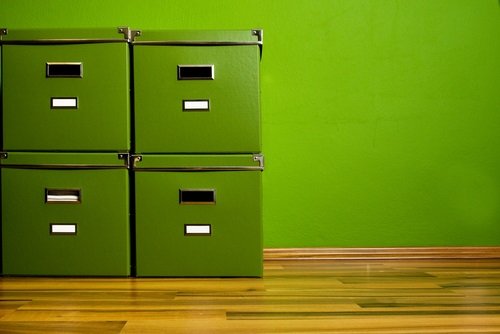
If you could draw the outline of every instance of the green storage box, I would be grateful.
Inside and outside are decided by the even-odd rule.
[[[2,73],[2,65],[1,67],[2,61],[2,46],[0,43],[0,112],[1,114],[2,106]],[[0,130],[2,130],[1,128]]]
[[[260,109],[259,98],[259,73],[260,53],[262,45],[262,30],[249,31],[145,31],[133,42],[136,152],[147,153],[261,153]]]
[[[89,153],[2,153],[1,165],[2,225],[3,253],[3,275],[53,275],[130,276],[129,191],[127,163],[126,155]]]
[[[136,240],[137,276],[216,276],[220,277],[233,276],[258,277],[262,275],[261,171],[263,167],[261,156],[244,155],[222,156],[141,155],[142,160],[135,163]]]
[[[106,31],[78,30],[11,30],[1,39],[3,59],[3,149],[14,151],[122,151],[130,149],[129,46],[124,35],[115,30],[111,29]]]

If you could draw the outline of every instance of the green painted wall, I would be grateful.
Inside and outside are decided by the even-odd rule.
[[[261,27],[266,31],[262,75],[263,140],[267,166],[264,176],[265,247],[344,246],[363,246],[500,245],[500,4],[498,0],[260,0],[244,1],[222,0],[132,1],[72,0],[3,0],[0,4],[0,25],[11,29],[47,27],[111,27],[127,25],[137,28],[194,29],[228,29]]]

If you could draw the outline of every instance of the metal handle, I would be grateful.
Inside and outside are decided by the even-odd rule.
[[[211,236],[211,224],[185,224],[184,227],[184,235],[187,236]]]
[[[46,78],[83,78],[83,64],[80,62],[46,62]]]
[[[76,235],[77,233],[77,224],[50,224],[50,234],[53,235]]]
[[[178,65],[177,70],[178,80],[214,80],[215,76],[214,69],[214,64],[210,65]]]
[[[48,204],[77,204],[81,203],[81,189],[45,189],[45,202]]]
[[[78,109],[78,98],[76,97],[51,97],[51,103],[50,101],[51,109]]]
[[[183,111],[188,111],[186,112],[193,111],[210,111],[210,101],[208,100],[183,100]]]
[[[216,189],[179,189],[179,204],[190,205],[214,205],[216,202]]]

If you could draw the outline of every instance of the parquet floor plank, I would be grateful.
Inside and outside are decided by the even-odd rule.
[[[431,334],[500,333],[500,260],[447,260],[328,260],[266,261],[263,278],[81,278],[0,277],[0,333],[184,333],[282,333]]]

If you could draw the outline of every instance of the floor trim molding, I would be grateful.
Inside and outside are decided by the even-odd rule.
[[[266,261],[279,260],[348,260],[391,259],[397,260],[414,259],[500,259],[500,247],[397,247],[393,248],[268,248],[264,249],[264,258]]]

